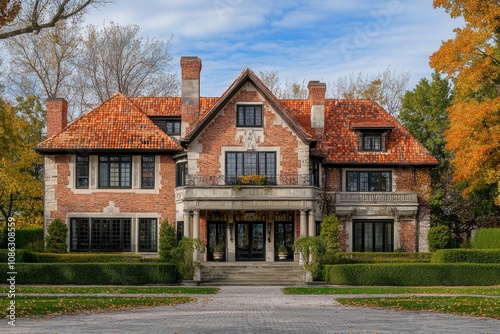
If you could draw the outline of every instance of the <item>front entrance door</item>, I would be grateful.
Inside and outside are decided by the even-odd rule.
[[[265,261],[265,234],[264,236],[265,228],[265,222],[236,222],[236,260],[243,261]]]
[[[208,237],[207,248],[208,252],[207,257],[208,255],[208,261],[213,261],[214,259],[213,255],[214,247],[217,245],[222,245],[226,250],[226,222],[208,222]],[[226,254],[225,254],[221,261],[226,261]]]
[[[293,249],[294,239],[294,226],[292,222],[275,222],[275,236],[274,241],[275,239],[275,261],[279,260],[278,253],[278,249],[280,245],[284,244],[287,248],[288,251],[287,260],[293,260],[294,253],[292,249]]]

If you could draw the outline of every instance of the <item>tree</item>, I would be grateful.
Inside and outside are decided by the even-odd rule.
[[[500,185],[500,49],[499,45],[500,33],[498,21],[500,14],[500,4],[496,1],[470,0],[434,0],[434,6],[444,8],[453,18],[460,17],[464,19],[465,23],[464,27],[455,29],[455,37],[443,43],[438,51],[431,56],[431,66],[455,81],[455,100],[449,109],[450,121],[450,129],[446,132],[447,148],[453,152],[454,182],[466,182],[464,189],[464,194],[469,195],[476,189],[480,189],[493,184]],[[495,200],[500,206],[500,194]]]
[[[431,81],[425,78],[421,79],[415,88],[411,91],[407,91],[404,95],[401,102],[401,110],[399,114],[399,120],[429,151],[435,157],[442,161],[448,156],[445,150],[445,132],[449,127],[449,120],[447,108],[451,105],[452,99],[452,89],[448,80],[441,78],[438,72],[433,72]]]
[[[348,99],[370,99],[378,103],[388,112],[393,116],[397,116],[401,105],[401,100],[406,91],[409,82],[410,76],[409,72],[404,72],[398,73],[387,68],[385,71],[372,76],[364,75],[360,72],[356,77],[353,73],[348,78],[347,76],[339,78],[332,86],[330,94],[334,97]]]
[[[112,23],[100,30],[94,25],[89,25],[79,53],[78,63],[79,77],[81,81],[80,93],[83,101],[91,101],[90,106],[103,102],[117,92],[121,93],[127,96],[139,96],[143,95],[154,96],[166,96],[178,94],[179,84],[175,75],[172,71],[171,41],[172,37],[167,42],[148,38],[144,40],[138,37],[140,27],[136,25],[122,26]]]
[[[46,251],[53,253],[67,253],[67,240],[66,242],[67,234],[67,225],[59,219],[54,219],[50,225],[48,229],[48,234],[46,240]]]
[[[0,39],[6,39],[23,34],[34,33],[38,33],[43,29],[54,27],[58,22],[83,15],[90,6],[98,6],[112,1],[106,0],[0,0]]]
[[[175,229],[174,227],[168,224],[168,220],[164,220],[160,225],[159,240],[159,254],[162,261],[167,262],[171,262],[174,258],[174,251],[177,246],[177,241]]]
[[[64,97],[73,105],[72,98],[75,92],[76,58],[81,39],[80,31],[81,29],[78,23],[69,24],[64,21],[60,21],[53,28],[43,30],[38,35],[28,34],[11,38],[5,42],[10,55],[9,85],[11,94],[15,96],[35,96],[40,99]]]
[[[17,110],[0,98],[0,143],[2,147],[0,154],[0,209],[2,220],[6,221],[10,217],[16,216],[19,224],[36,225],[42,223],[43,204],[42,159],[32,148],[42,140],[42,131],[45,114],[39,101],[33,98],[19,99]]]
[[[308,96],[308,89],[304,80],[300,83],[293,81],[286,80],[282,85],[278,70],[273,70],[271,71],[259,71],[259,77],[263,82],[277,98],[282,99],[306,99]]]

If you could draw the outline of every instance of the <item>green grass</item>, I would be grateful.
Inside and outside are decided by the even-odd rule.
[[[462,294],[479,295],[500,296],[500,286],[493,286],[491,287],[321,287],[315,288],[289,287],[283,289],[284,293],[289,294]]]
[[[106,312],[128,308],[158,306],[173,305],[184,304],[195,300],[189,297],[162,297],[158,298],[142,297],[41,297],[30,297],[16,296],[15,300],[16,310],[16,318],[29,316],[59,314],[72,314],[85,311],[98,312]],[[0,298],[1,317],[5,319],[8,313],[7,307],[11,299],[5,298]]]
[[[45,293],[50,294],[59,293],[98,294],[215,294],[220,290],[217,288],[213,288],[205,287],[201,288],[197,287],[165,287],[149,286],[145,287],[127,286],[40,286],[16,285],[16,293]],[[7,293],[8,286],[3,286],[2,290],[3,293]]]
[[[371,307],[381,307],[408,310],[417,311],[425,311],[482,317],[500,318],[500,299],[496,298],[472,297],[449,296],[445,297],[397,297],[385,298],[337,299],[337,301],[346,306]]]

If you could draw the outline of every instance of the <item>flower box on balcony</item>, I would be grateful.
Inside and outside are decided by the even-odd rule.
[[[239,182],[240,184],[245,185],[266,185],[267,183],[267,176],[263,175],[245,175],[243,176],[238,176]]]

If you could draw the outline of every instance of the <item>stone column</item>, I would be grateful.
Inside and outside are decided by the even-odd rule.
[[[303,209],[301,209],[300,212],[300,237],[308,236],[307,235],[307,216],[306,218],[307,211]]]
[[[315,216],[314,210],[309,210],[308,225],[308,235],[311,236],[316,236]]]
[[[189,238],[190,236],[191,238],[190,227],[190,215],[189,211],[184,211],[184,215],[183,213],[184,219],[184,236]]]
[[[192,234],[194,239],[198,239],[200,236],[200,227],[199,214],[199,210],[194,210],[193,213],[193,230]],[[199,261],[199,251],[195,249],[193,256],[194,261]]]

